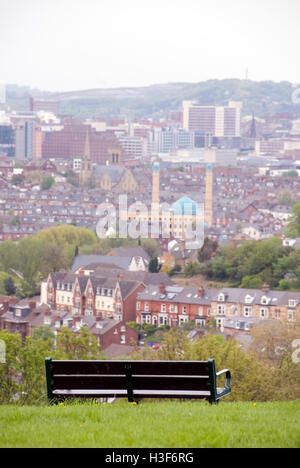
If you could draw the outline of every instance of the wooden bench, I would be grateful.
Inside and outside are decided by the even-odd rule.
[[[156,361],[112,360],[87,361],[77,360],[54,360],[45,358],[48,399],[52,401],[68,398],[91,398],[95,399],[112,397],[119,398],[125,397],[130,402],[136,402],[143,398],[152,398],[207,399],[210,403],[217,402],[231,392],[230,383],[231,377],[228,369],[215,373],[215,361],[211,359],[207,361]],[[226,375],[225,387],[217,388],[217,379],[222,373]]]

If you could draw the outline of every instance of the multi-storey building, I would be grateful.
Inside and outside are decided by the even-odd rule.
[[[121,280],[115,277],[113,278],[71,273],[59,272],[50,274],[42,290],[42,296],[41,300],[55,310],[60,311],[66,311],[72,315],[85,316],[95,316],[104,319],[114,319],[121,322],[135,321],[135,302],[137,293],[146,287],[140,282]]]
[[[89,133],[89,142],[91,158],[93,162],[98,164],[115,163],[121,163],[127,155],[113,131],[97,132],[88,125],[66,125],[61,131],[54,131],[46,133],[44,139],[42,147],[42,156],[46,159],[54,158],[59,159],[70,159],[83,156],[85,152],[86,142],[86,134]],[[115,159],[117,154],[118,160]]]
[[[297,317],[300,317],[300,292],[295,292],[271,290],[268,285],[264,285],[261,290],[257,289],[224,288],[220,290],[215,298],[211,301],[211,316],[215,318],[217,327],[223,328],[227,319],[238,318],[248,320],[250,329],[252,319],[259,320],[273,319],[288,323],[292,323],[296,321]]]
[[[211,302],[218,291],[211,289],[205,290],[201,287],[197,288],[193,288],[162,285],[149,285],[142,291],[138,293],[136,301],[136,322],[142,324],[151,324],[157,327],[164,325],[168,325],[172,328],[183,324],[191,320],[195,321],[196,326],[204,326],[209,319],[210,315]]]
[[[240,137],[240,128],[242,103],[233,101],[229,102],[228,106],[206,106],[197,104],[195,101],[183,101],[183,128],[188,131],[197,132],[206,132],[215,137]]]

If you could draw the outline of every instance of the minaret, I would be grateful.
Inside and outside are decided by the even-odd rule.
[[[87,131],[86,136],[85,145],[83,157],[81,162],[80,179],[80,185],[83,186],[91,182],[92,181],[93,167],[93,163],[90,151],[89,133]]]
[[[160,171],[160,167],[158,162],[157,161],[153,163],[152,182],[152,204],[159,204],[159,185]]]
[[[211,228],[213,223],[213,168],[212,164],[207,164],[206,167],[206,181],[205,202],[205,217],[204,221],[208,228]]]
[[[155,161],[153,165],[152,176],[152,194],[151,217],[151,238],[155,238],[159,237],[160,232],[159,225],[159,190],[160,168],[159,161]]]

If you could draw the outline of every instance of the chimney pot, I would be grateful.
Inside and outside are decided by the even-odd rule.
[[[269,292],[270,290],[270,286],[269,285],[265,283],[262,287],[262,292]]]

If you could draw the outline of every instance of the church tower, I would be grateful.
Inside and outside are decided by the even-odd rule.
[[[93,174],[93,163],[90,151],[90,147],[89,134],[87,131],[86,136],[84,151],[83,157],[81,162],[80,179],[80,186],[84,186],[92,182]]]

